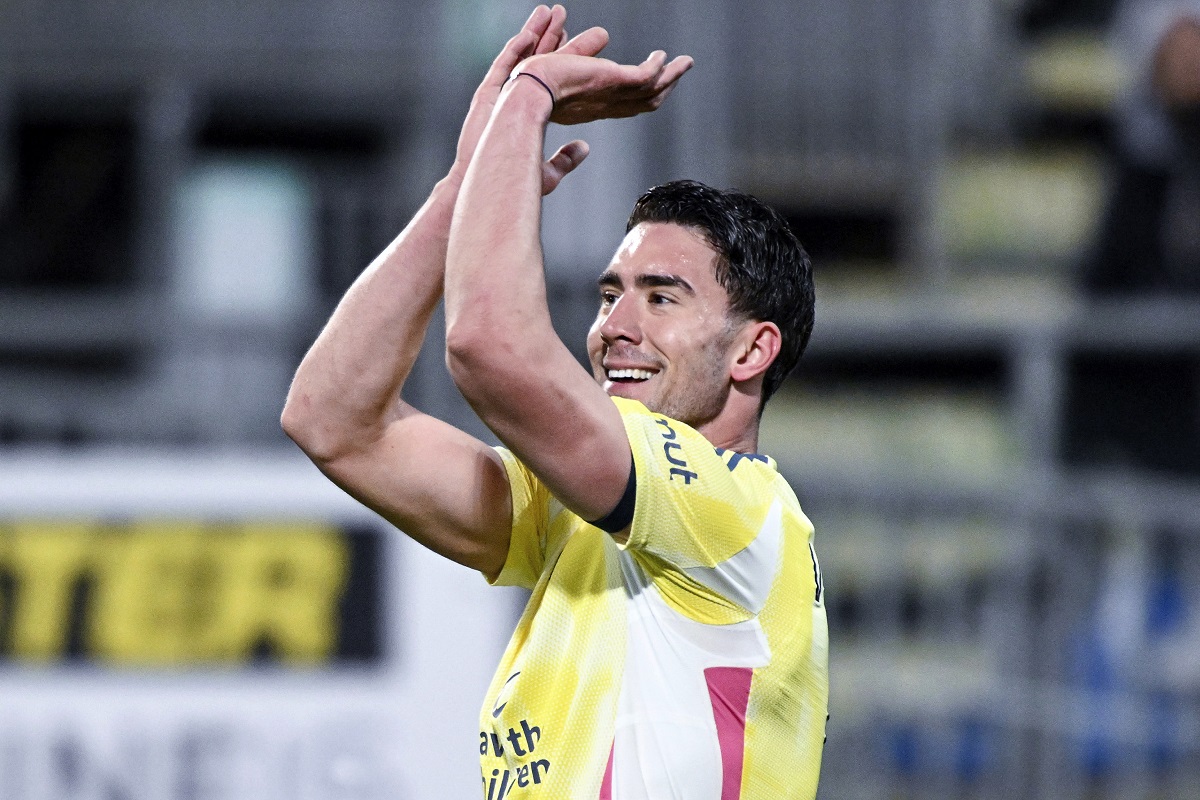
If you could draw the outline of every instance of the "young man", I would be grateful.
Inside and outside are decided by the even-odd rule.
[[[299,369],[282,418],[285,429],[333,480],[423,544],[497,582],[526,586],[533,593],[484,701],[479,739],[484,798],[813,798],[827,717],[826,628],[811,526],[771,460],[755,453],[761,406],[798,359],[812,326],[812,273],[805,254],[778,216],[750,197],[682,181],[652,190],[640,200],[621,248],[600,278],[600,313],[587,339],[594,375],[588,377],[554,333],[548,315],[539,239],[541,198],[585,157],[586,145],[575,141],[542,163],[545,124],[629,116],[656,108],[692,62],[656,53],[640,65],[619,65],[597,57],[608,36],[596,28],[565,42],[563,9],[540,7],[499,56],[472,101],[452,170],[401,235],[353,285]],[[505,447],[494,449],[406,404],[399,396],[443,288],[447,312],[447,361],[457,386]]]

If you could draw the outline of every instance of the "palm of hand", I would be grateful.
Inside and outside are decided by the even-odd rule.
[[[514,71],[535,74],[550,87],[555,100],[551,121],[565,125],[578,124],[602,119],[630,117],[658,108],[692,64],[690,57],[680,56],[668,63],[663,51],[657,51],[639,65],[622,65],[608,59],[559,51],[535,55],[521,62]]]

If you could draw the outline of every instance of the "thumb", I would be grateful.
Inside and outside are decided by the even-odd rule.
[[[588,144],[581,140],[575,140],[562,146],[543,166],[543,182],[542,191],[543,195],[548,195],[557,187],[564,177],[578,167],[584,160],[590,151]]]

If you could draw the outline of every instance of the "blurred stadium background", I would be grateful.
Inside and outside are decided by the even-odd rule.
[[[350,280],[399,229],[450,163],[459,120],[485,63],[530,9],[514,0],[190,2],[179,0],[5,0],[0,18],[0,800],[343,800],[476,797],[476,708],[522,600],[413,547],[326,483],[281,434],[276,423],[291,372]],[[570,30],[603,23],[613,35],[612,56],[637,61],[655,47],[695,55],[698,65],[662,110],[649,118],[587,126],[594,155],[548,202],[544,239],[557,325],[579,347],[595,306],[593,278],[611,255],[634,197],[651,183],[687,176],[756,193],[785,211],[818,264],[818,320],[809,355],[767,412],[761,449],[776,456],[818,529],[832,640],[832,698],[821,798],[1200,798],[1200,306],[1195,294],[1090,295],[1078,279],[1113,186],[1110,117],[1126,72],[1106,43],[1109,0],[653,0],[568,3]],[[450,384],[433,334],[408,394],[421,407],[487,437]]]

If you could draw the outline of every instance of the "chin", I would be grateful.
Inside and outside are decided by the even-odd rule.
[[[644,384],[632,384],[616,383],[605,381],[603,387],[609,396],[620,397],[638,401],[653,411],[653,397]]]

